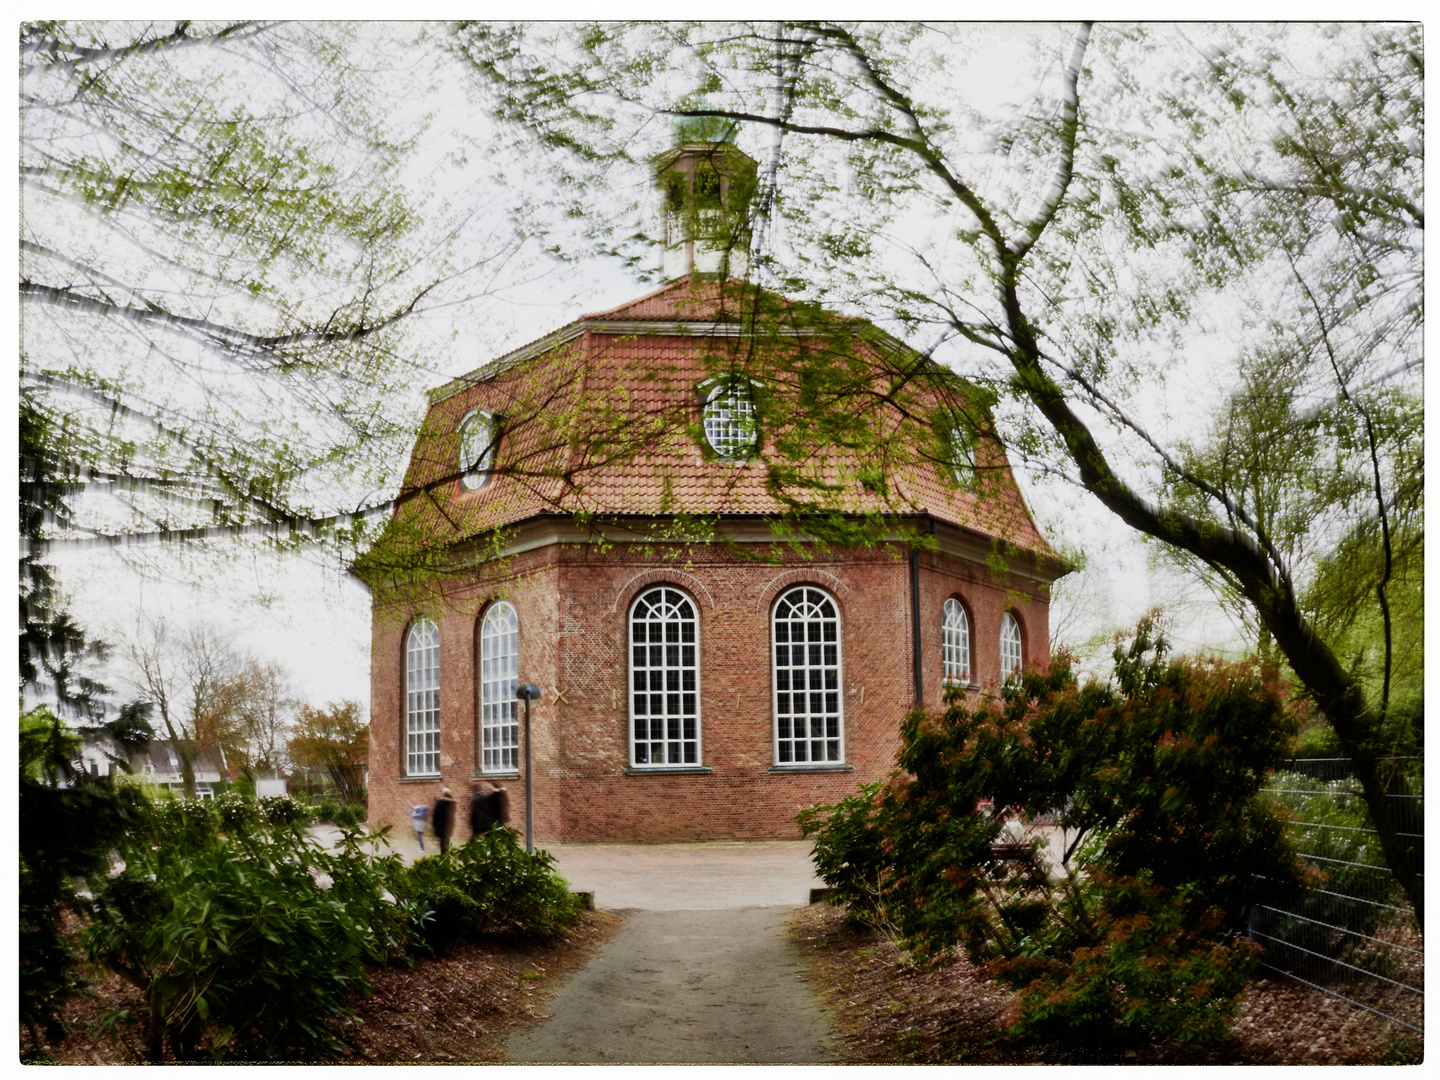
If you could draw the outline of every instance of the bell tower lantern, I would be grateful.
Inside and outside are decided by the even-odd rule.
[[[663,223],[664,249],[662,268],[666,280],[687,276],[743,277],[749,270],[749,248],[751,237],[751,206],[757,183],[757,163],[729,142],[687,141],[655,159],[655,174],[663,199]]]

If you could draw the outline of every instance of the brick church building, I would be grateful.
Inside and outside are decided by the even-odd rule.
[[[776,539],[770,521],[784,508],[767,481],[765,412],[745,381],[716,375],[753,335],[732,297],[747,293],[736,245],[692,227],[695,220],[730,221],[749,161],[735,149],[704,144],[683,147],[657,169],[671,190],[666,286],[617,308],[585,316],[432,392],[392,525],[390,548],[416,552],[414,564],[386,575],[371,568],[373,615],[369,824],[406,834],[410,808],[449,788],[463,805],[473,780],[497,780],[510,790],[513,824],[524,830],[522,707],[514,700],[517,681],[538,684],[544,696],[532,706],[534,829],[537,842],[797,837],[796,812],[811,804],[834,801],[894,768],[901,717],[918,702],[937,706],[948,683],[976,694],[997,687],[1009,671],[1048,655],[1048,588],[1064,569],[1032,522],[999,444],[981,438],[968,458],[892,479],[904,492],[901,512],[859,483],[849,506],[857,516],[883,509],[895,523],[897,540],[852,547]],[[686,226],[685,197],[703,204]],[[930,536],[923,550],[897,537]],[[714,193],[708,219],[701,196]]]

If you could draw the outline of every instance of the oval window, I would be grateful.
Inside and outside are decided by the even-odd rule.
[[[460,469],[462,486],[468,490],[474,490],[483,486],[489,479],[494,465],[497,434],[493,417],[481,411],[473,411],[462,419],[460,427]]]
[[[707,441],[717,455],[727,460],[742,461],[754,455],[758,440],[758,426],[751,387],[742,381],[734,381],[721,384],[710,391],[702,411],[702,420]]]

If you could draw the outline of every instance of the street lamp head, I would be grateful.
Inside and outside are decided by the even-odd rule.
[[[540,687],[534,684],[525,683],[519,686],[516,691],[516,699],[529,701],[534,700],[539,700],[542,696],[542,692]]]

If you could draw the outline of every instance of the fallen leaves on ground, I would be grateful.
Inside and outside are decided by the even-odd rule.
[[[961,956],[942,966],[913,963],[895,941],[848,920],[844,909],[819,903],[794,914],[790,930],[807,961],[808,977],[833,1015],[842,1044],[842,1061],[855,1064],[1029,1064],[1058,1063],[1201,1064],[1368,1064],[1420,1062],[1423,1055],[1423,1038],[1341,1000],[1284,979],[1258,979],[1247,989],[1230,1039],[1212,1046],[1158,1045],[1123,1048],[1058,1047],[1007,1036],[1002,1026],[1013,996]]]
[[[374,992],[357,1003],[358,1018],[344,1030],[354,1048],[340,1060],[347,1063],[502,1062],[504,1039],[514,1030],[545,1019],[544,1004],[560,978],[588,962],[595,948],[619,931],[623,919],[607,912],[583,911],[572,925],[548,942],[495,935],[457,945],[441,957],[416,959],[413,967],[397,966],[369,971]],[[96,975],[91,995],[72,1000],[64,1016],[71,1031],[59,1045],[45,1048],[54,1061],[63,1064],[144,1064],[144,1039],[136,1024],[122,1022],[102,1031],[101,1018],[123,1008],[135,1017],[143,1010],[139,991],[115,974]],[[21,1046],[29,1046],[29,1033],[21,1030]]]
[[[588,911],[550,942],[528,942],[502,938],[459,945],[441,958],[418,960],[413,968],[394,968],[371,973],[375,992],[360,1003],[358,1019],[348,1033],[358,1046],[355,1052],[342,1060],[354,1062],[502,1062],[504,1040],[511,1031],[547,1018],[542,1006],[559,978],[587,962],[594,948],[618,931],[622,919],[609,913]]]

